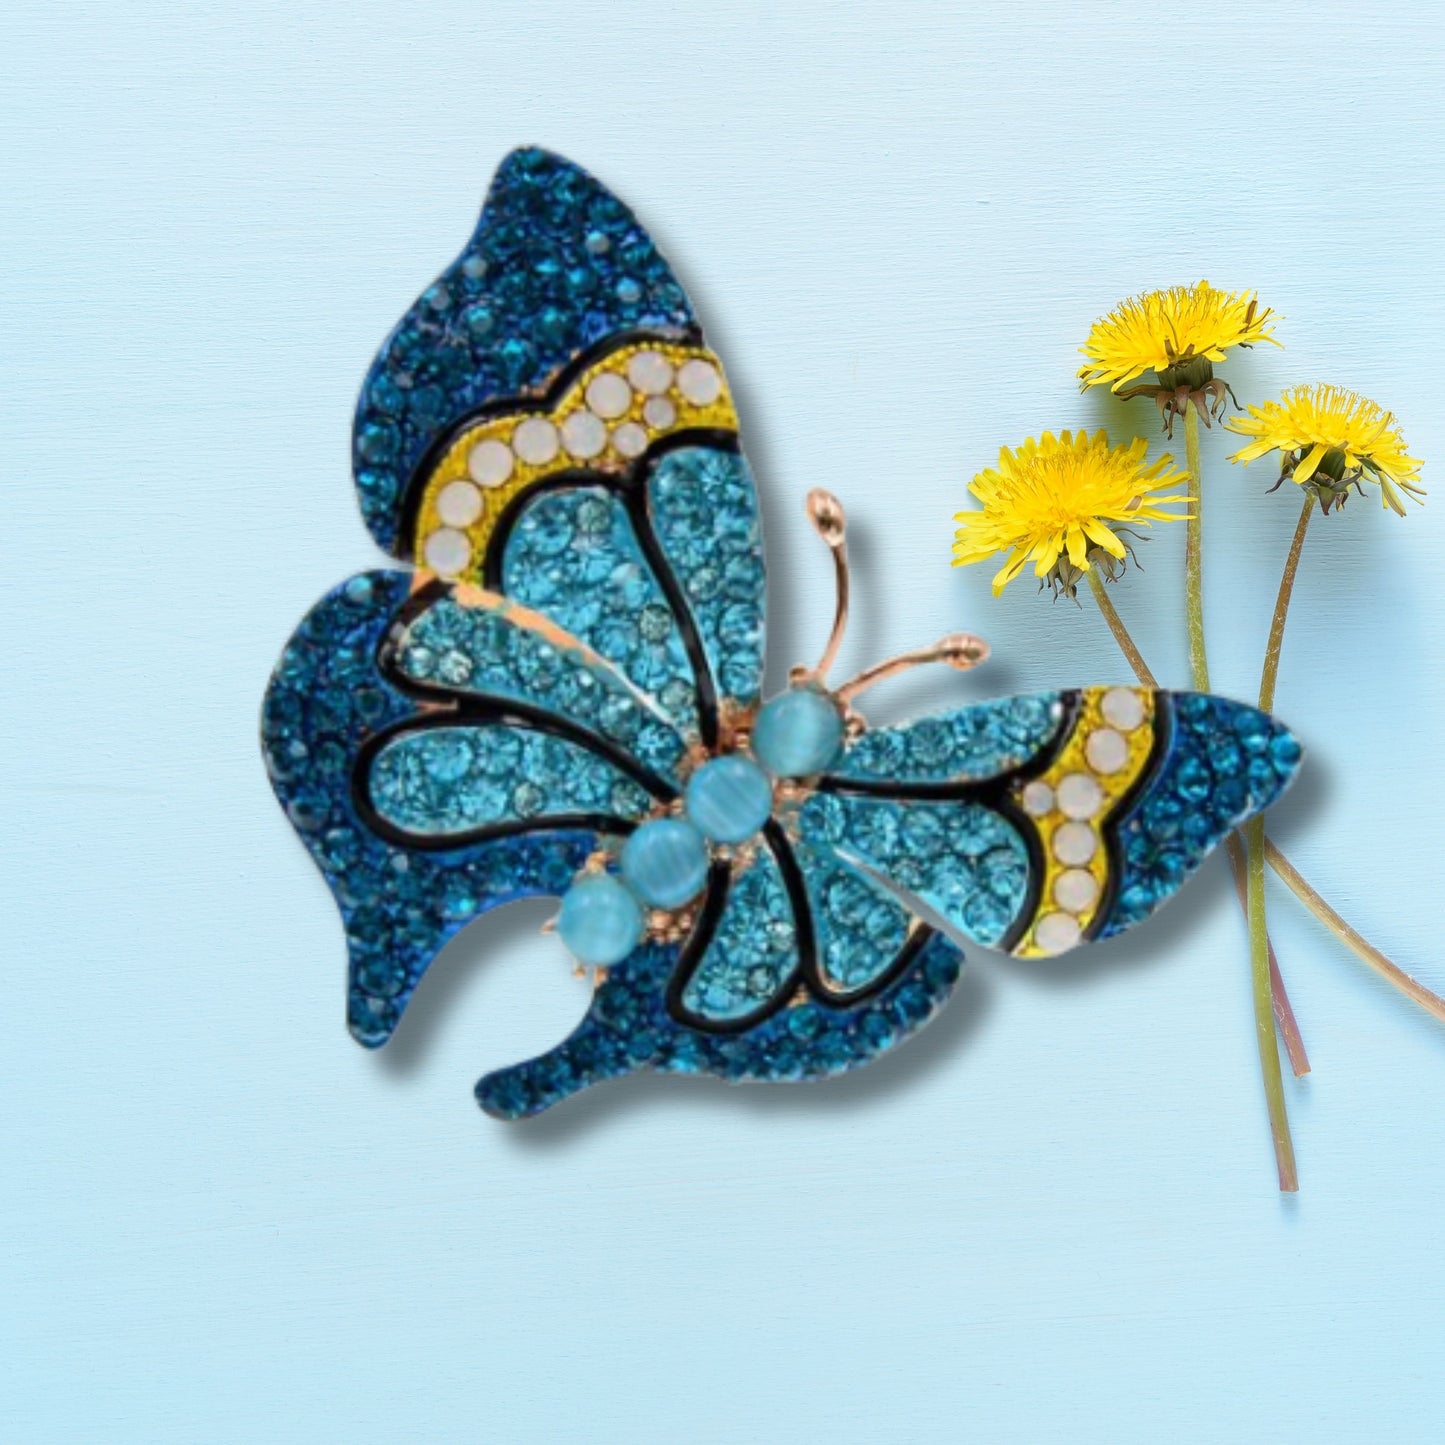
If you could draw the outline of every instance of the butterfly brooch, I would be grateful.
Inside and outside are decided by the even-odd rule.
[[[330,592],[302,622],[277,664],[263,707],[263,750],[277,795],[338,900],[349,946],[349,1030],[366,1047],[385,1044],[429,963],[457,931],[496,906],[531,895],[561,898],[556,932],[596,985],[585,1020],[557,1049],[482,1078],[477,1100],[497,1118],[532,1116],[596,1082],[644,1069],[745,1081],[807,1080],[856,1068],[917,1032],[946,1001],[964,963],[959,939],[1028,957],[1052,956],[1145,919],[1232,829],[1276,798],[1299,767],[1298,742],[1266,713],[1219,697],[1130,687],[1085,687],[984,701],[899,726],[868,728],[855,700],[874,681],[929,661],[970,669],[988,656],[982,640],[959,633],[835,685],[829,676],[847,621],[849,582],[844,509],[828,492],[811,493],[807,513],[836,565],[837,613],[823,658],[763,699],[765,577],[757,498],[726,377],[676,279],[628,208],[584,171],[552,153],[524,148],[501,164],[472,240],[388,337],[364,383],[354,430],[355,478],[364,518],[383,549],[417,569],[368,571]]]

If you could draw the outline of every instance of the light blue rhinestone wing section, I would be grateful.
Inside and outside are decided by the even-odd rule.
[[[865,872],[831,850],[799,844],[796,853],[811,911],[818,983],[829,998],[843,1001],[870,989],[896,966],[913,936],[914,918],[896,897]]]
[[[364,383],[354,424],[354,469],[359,499],[366,523],[381,546],[395,556],[408,557],[408,506],[428,458],[457,424],[493,401],[541,391],[560,368],[609,336],[640,329],[679,339],[697,334],[694,315],[678,282],[629,208],[585,171],[559,156],[531,147],[510,153],[494,177],[477,229],[457,260],[427,289],[385,342]]]
[[[679,999],[684,1016],[712,1024],[740,1026],[781,1003],[797,982],[800,970],[799,927],[779,863],[770,848],[760,843],[750,862],[733,875],[714,929],[694,967],[682,966]],[[707,936],[706,921],[700,929]]]
[[[609,819],[636,821],[646,816],[652,802],[648,793],[625,773],[577,742],[524,728],[499,724],[413,728],[388,741],[374,757],[367,779],[372,807],[400,840],[422,846],[490,832],[516,831],[516,825],[607,828]]]
[[[567,485],[542,491],[523,502],[503,546],[501,588],[509,596],[540,613],[597,651],[691,738],[699,734],[697,684],[674,609],[641,544],[623,496],[602,485]]]
[[[559,634],[544,618],[497,595],[468,588],[459,594],[444,589],[392,637],[387,653],[392,671],[415,688],[458,699],[491,699],[523,704],[543,716],[573,725],[626,752],[651,773],[673,785],[689,741],[653,700],[636,689],[616,668],[574,636]]]
[[[738,710],[755,707],[759,701],[764,665],[765,579],[762,533],[755,485],[745,458],[736,450],[710,446],[687,446],[662,455],[647,480],[647,503],[656,538],[685,598],[708,662],[719,704]]]
[[[910,784],[930,784],[955,781],[980,781],[1002,775],[1032,760],[1055,740],[1065,723],[1065,708],[1058,692],[1000,698],[921,718],[908,724],[869,730],[849,745],[833,774],[842,779],[889,784],[903,791]]]
[[[914,898],[965,936],[988,948],[1003,945],[1024,909],[1030,892],[1031,857],[1019,830],[1002,814],[982,804],[965,801],[912,801],[818,792],[805,803],[796,822],[802,842],[872,873],[905,896]]]

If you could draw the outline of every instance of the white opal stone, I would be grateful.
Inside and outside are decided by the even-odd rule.
[[[1060,862],[1072,867],[1080,867],[1089,863],[1097,850],[1098,840],[1096,833],[1087,823],[1071,821],[1061,825],[1053,834],[1052,849],[1054,855]]]
[[[514,457],[511,449],[503,442],[490,438],[479,443],[470,451],[468,459],[468,472],[477,483],[485,487],[496,487],[506,482],[513,472]]]
[[[648,434],[645,428],[636,422],[624,422],[612,431],[612,443],[621,455],[631,458],[641,455],[648,445]]]
[[[1084,820],[1094,817],[1103,802],[1103,791],[1096,779],[1086,773],[1071,773],[1060,781],[1057,792],[1058,807],[1068,818]]]
[[[468,527],[480,517],[483,509],[483,497],[481,491],[471,482],[459,479],[446,485],[438,495],[436,503],[437,515],[448,527],[462,528]]]
[[[535,416],[526,419],[519,423],[513,434],[512,443],[517,455],[530,465],[545,465],[555,459],[559,451],[558,433],[555,424],[545,417]]]
[[[627,363],[628,378],[633,388],[645,395],[654,396],[665,392],[672,383],[674,373],[672,365],[665,356],[655,351],[641,351],[634,354]]]
[[[1073,868],[1062,872],[1055,881],[1053,892],[1055,902],[1067,912],[1077,914],[1091,907],[1099,895],[1099,886],[1092,874],[1085,869]]]
[[[1107,775],[1119,772],[1127,763],[1129,751],[1128,742],[1121,733],[1110,728],[1100,728],[1091,733],[1086,743],[1085,752],[1088,763],[1096,772]]]
[[[695,358],[684,363],[677,372],[677,388],[686,399],[696,405],[708,405],[717,400],[721,393],[722,387],[721,377],[716,367],[708,361]]]
[[[1101,710],[1106,721],[1119,730],[1125,732],[1132,731],[1141,725],[1144,719],[1144,703],[1136,690],[1125,688],[1113,688],[1106,693],[1101,702]]]
[[[580,459],[588,459],[599,455],[607,444],[607,428],[601,418],[589,410],[579,410],[568,416],[562,425],[562,440],[567,451],[573,456]]]
[[[605,371],[592,378],[586,389],[586,397],[589,407],[601,417],[611,419],[623,416],[630,408],[632,401],[632,389],[627,380],[615,372]]]
[[[429,535],[424,546],[424,555],[427,565],[442,577],[455,577],[464,571],[470,561],[472,552],[469,540],[462,532],[449,528],[441,528]]]
[[[1082,933],[1079,923],[1067,913],[1055,913],[1046,914],[1038,922],[1034,931],[1034,940],[1037,946],[1049,955],[1060,954],[1074,947],[1081,941]]]
[[[644,419],[649,426],[657,430],[667,430],[673,426],[677,418],[676,408],[672,401],[664,396],[652,396],[644,404],[643,413]]]
[[[1054,793],[1048,783],[1036,779],[1026,785],[1022,794],[1022,805],[1026,813],[1033,817],[1044,817],[1054,810]]]

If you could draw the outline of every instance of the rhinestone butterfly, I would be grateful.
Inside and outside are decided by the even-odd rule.
[[[343,584],[315,606],[282,653],[263,706],[263,748],[276,793],[340,903],[349,947],[349,1029],[368,1048],[386,1043],[428,964],[456,931],[497,905],[536,894],[561,897],[558,932],[595,981],[584,1022],[552,1052],[483,1077],[476,1097],[497,1118],[532,1116],[595,1082],[645,1069],[746,1081],[800,1081],[854,1069],[918,1031],[946,1001],[964,962],[958,939],[1025,956],[1052,956],[1145,919],[1235,826],[1276,799],[1300,764],[1296,739],[1263,712],[1214,696],[1120,687],[1071,689],[973,704],[900,726],[869,729],[855,701],[871,682],[933,660],[968,669],[988,655],[981,640],[960,633],[835,685],[828,680],[848,614],[847,526],[837,499],[815,490],[807,511],[836,564],[838,611],[823,659],[763,701],[765,583],[758,506],[727,381],[678,282],[627,207],[566,159],[527,148],[503,161],[471,241],[386,340],[365,382],[355,424],[355,477],[364,519],[381,547],[417,571],[372,570]]]

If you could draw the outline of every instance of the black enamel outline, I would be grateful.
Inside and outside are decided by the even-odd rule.
[[[542,414],[550,411],[581,374],[613,352],[629,345],[656,344],[706,347],[700,326],[677,328],[637,328],[610,333],[568,360],[537,391],[495,397],[452,421],[446,429],[436,435],[410,469],[397,512],[397,550],[392,554],[405,562],[415,562],[413,539],[426,484],[444,455],[464,433],[487,419],[503,415]]]

